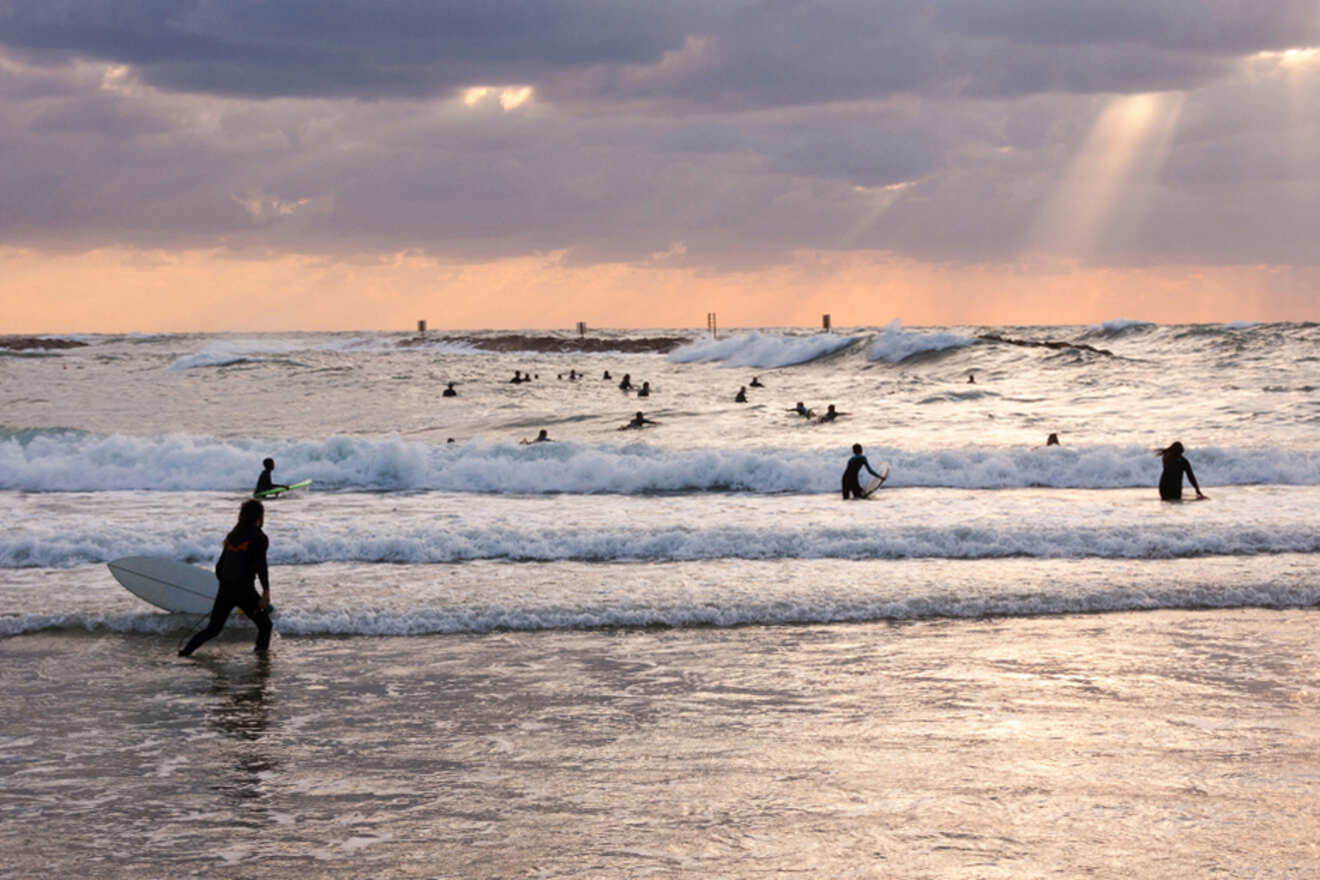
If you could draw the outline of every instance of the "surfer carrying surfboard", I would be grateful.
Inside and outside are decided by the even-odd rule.
[[[217,561],[215,571],[219,584],[207,627],[192,637],[184,648],[178,652],[181,657],[188,657],[201,645],[220,633],[234,607],[240,608],[258,627],[254,651],[265,654],[269,646],[272,626],[267,609],[270,603],[270,589],[266,557],[269,542],[261,527],[264,522],[264,507],[260,501],[248,500],[241,506],[237,523],[225,538],[221,555]],[[254,582],[260,578],[263,593],[257,595]]]
[[[859,444],[854,444],[852,448],[853,454],[849,460],[842,478],[842,487],[843,499],[847,501],[851,498],[860,500],[866,497],[859,482],[860,470],[864,468],[875,477],[880,479],[881,475],[872,469],[863,453],[863,447]]]
[[[268,457],[263,460],[263,465],[264,469],[259,477],[253,493],[255,497],[274,489],[288,490],[289,486],[282,484],[274,484],[272,480],[272,474],[275,467],[275,463],[273,459]]]

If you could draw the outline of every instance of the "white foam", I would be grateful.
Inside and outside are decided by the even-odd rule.
[[[915,355],[959,349],[976,343],[975,339],[947,332],[930,333],[905,331],[901,329],[901,319],[895,319],[886,328],[870,345],[868,351],[868,358],[873,361],[882,361],[897,363]]]
[[[1153,322],[1136,319],[1114,319],[1101,323],[1097,329],[1108,335],[1119,335],[1131,331],[1148,329],[1159,326]]]
[[[0,431],[0,489],[39,492],[141,490],[196,491],[251,491],[263,457],[273,456],[287,479],[313,479],[318,490],[424,490],[485,493],[611,493],[730,491],[763,493],[836,491],[845,450],[763,449],[666,449],[643,444],[582,444],[566,442],[533,446],[477,443],[438,445],[392,437],[370,438],[335,435],[322,440],[234,440],[182,435],[139,437],[44,429]],[[872,446],[866,450],[872,461],[889,460],[895,468],[889,485],[988,489],[1034,487],[1077,488],[1154,487],[1159,477],[1159,460],[1142,446],[1078,445],[1046,449],[981,447],[919,451]],[[1256,448],[1199,447],[1191,458],[1204,486],[1269,484],[1320,485],[1320,451]]]
[[[826,590],[767,601],[743,594],[685,600],[675,597],[647,604],[609,596],[584,595],[575,602],[552,607],[508,601],[453,607],[421,606],[391,610],[280,606],[275,621],[276,632],[283,636],[349,635],[390,636],[627,627],[685,627],[838,623],[887,620],[950,619],[1181,609],[1258,607],[1279,609],[1311,606],[1320,602],[1320,586],[1287,579],[1281,582],[1243,584],[1229,590],[1214,584],[1139,588],[1062,588],[1043,592],[1009,591],[963,596],[940,590],[920,589],[905,593],[880,592],[870,595]],[[64,614],[31,613],[0,616],[0,638],[47,630],[132,632],[176,636],[197,624],[194,616],[147,611],[109,614],[87,611]],[[251,625],[234,619],[226,629],[241,630],[245,642]]]
[[[681,346],[669,353],[669,360],[674,363],[698,363],[723,362],[725,366],[770,369],[809,362],[845,349],[855,343],[859,337],[851,336],[843,337],[822,333],[806,336],[786,335],[754,331],[721,339],[702,339]]]
[[[170,370],[186,370],[199,368],[228,366],[240,363],[268,360],[270,355],[284,355],[299,350],[299,346],[287,341],[273,340],[222,339],[209,342],[199,351],[193,354],[179,357],[170,366]]]
[[[1308,522],[1280,522],[1267,529],[1245,528],[1237,520],[1199,520],[1192,529],[1181,517],[1160,521],[1058,522],[1026,515],[1012,522],[985,516],[964,521],[880,524],[870,521],[848,527],[808,521],[789,525],[629,523],[554,527],[541,520],[467,524],[416,517],[373,517],[367,515],[310,522],[284,516],[272,541],[268,559],[274,566],[339,562],[433,564],[484,561],[531,562],[674,562],[725,559],[1066,559],[1157,559],[1320,552],[1320,533]],[[95,521],[49,529],[33,526],[21,533],[0,535],[0,568],[61,568],[101,562],[128,555],[153,555],[208,564],[216,557],[216,534],[225,526],[215,521],[166,521],[146,530]]]

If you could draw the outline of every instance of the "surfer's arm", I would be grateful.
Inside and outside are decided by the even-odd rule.
[[[1192,470],[1190,463],[1184,459],[1183,464],[1184,470],[1188,478],[1198,497],[1205,497],[1202,492]]]
[[[262,594],[260,604],[262,609],[269,605],[270,595],[270,589],[268,569],[266,556],[269,540],[264,534],[258,533],[261,539],[256,545],[253,561],[253,568],[262,586]]]

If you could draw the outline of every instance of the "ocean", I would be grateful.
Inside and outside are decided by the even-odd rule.
[[[1313,638],[1320,593],[1320,324],[1267,324],[905,328],[897,321],[883,328],[668,331],[50,335],[0,338],[0,772],[0,845],[11,855],[0,876],[451,877],[896,877],[1150,876],[1305,877],[1320,871],[1320,668]],[[187,661],[174,653],[198,619],[156,610],[117,585],[104,563],[126,555],[162,556],[209,567],[268,456],[277,482],[314,482],[265,506],[277,638],[268,659],[251,655],[252,627],[239,619]],[[1208,502],[1161,503],[1157,450],[1180,440]],[[855,442],[890,479],[867,501],[841,501],[840,477]],[[793,413],[798,405],[844,413],[831,423]],[[620,430],[639,411],[656,424]]]

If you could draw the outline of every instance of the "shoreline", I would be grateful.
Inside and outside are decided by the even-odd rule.
[[[220,871],[227,877],[468,877],[549,876],[764,877],[794,870],[816,876],[1164,876],[1287,877],[1315,866],[1311,840],[1320,740],[1320,693],[1313,610],[1162,611],[1052,617],[722,629],[524,632],[418,637],[306,637],[277,643],[268,662],[252,657],[248,634],[228,632],[191,661],[177,661],[159,636],[39,634],[8,640],[0,687],[7,704],[30,707],[0,741],[0,763],[9,771],[0,789],[0,838],[16,874],[67,873],[91,863],[102,878]]]

